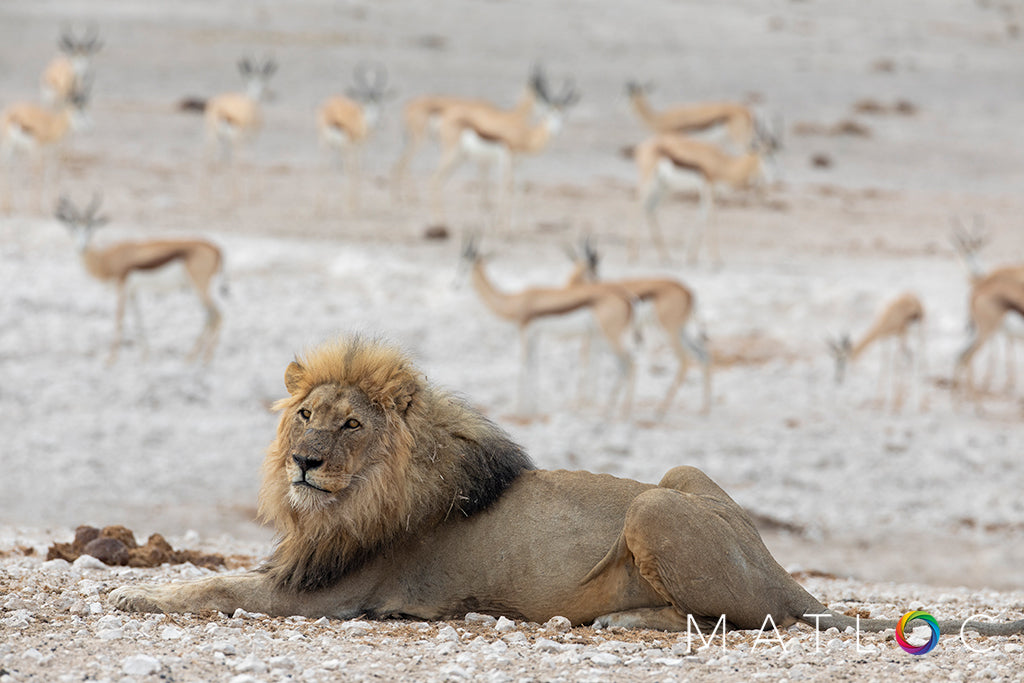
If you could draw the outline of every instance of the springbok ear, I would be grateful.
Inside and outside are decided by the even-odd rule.
[[[286,388],[290,395],[294,395],[300,388],[305,374],[305,370],[297,361],[292,361],[287,368],[285,374],[284,379]]]

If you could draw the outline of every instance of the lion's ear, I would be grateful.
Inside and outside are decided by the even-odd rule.
[[[305,374],[305,369],[297,361],[292,361],[287,368],[284,377],[285,385],[288,392],[293,395],[300,389],[303,378]]]
[[[404,414],[408,409],[412,403],[416,389],[415,383],[411,382],[395,397],[394,404],[397,411]]]

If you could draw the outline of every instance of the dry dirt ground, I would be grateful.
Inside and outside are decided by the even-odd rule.
[[[774,555],[831,606],[895,618],[915,607],[943,616],[1021,618],[1024,607],[1024,432],[1020,391],[1008,388],[1004,344],[978,358],[978,376],[994,368],[983,403],[957,402],[951,388],[954,359],[966,340],[966,276],[947,240],[951,217],[982,216],[991,238],[980,259],[988,267],[1024,259],[1024,108],[1020,2],[876,1],[610,2],[321,2],[8,0],[0,5],[0,106],[38,97],[38,79],[62,26],[97,26],[106,44],[96,60],[92,128],[70,142],[59,174],[34,207],[29,168],[18,158],[8,167],[14,207],[0,225],[0,680],[144,679],[211,680],[374,678],[540,680],[821,678],[1014,679],[1024,667],[1021,638],[961,640],[951,636],[926,657],[907,655],[886,636],[864,636],[860,652],[852,634],[823,634],[819,651],[808,628],[782,635],[795,652],[739,635],[726,651],[687,649],[685,636],[516,625],[315,622],[247,616],[143,617],[113,612],[103,596],[126,581],[182,579],[206,571],[192,568],[110,569],[43,562],[50,542],[69,541],[77,524],[121,524],[202,550],[243,556],[250,567],[270,548],[272,533],[253,522],[259,463],[276,423],[269,406],[283,394],[282,372],[294,353],[341,332],[379,334],[409,347],[433,381],[461,391],[525,445],[542,468],[586,468],[653,482],[675,464],[699,465],[757,517]],[[613,362],[600,353],[590,402],[577,400],[583,316],[541,329],[536,415],[517,415],[518,339],[514,328],[490,314],[456,270],[461,234],[483,230],[493,279],[506,290],[560,283],[570,271],[563,247],[590,232],[603,252],[605,275],[665,275],[682,279],[697,292],[699,318],[716,359],[712,413],[699,416],[699,387],[692,374],[664,422],[653,423],[653,411],[674,370],[672,355],[647,315],[637,358],[637,400],[631,420],[605,413]],[[725,193],[716,214],[725,265],[685,264],[681,256],[698,212],[691,196],[664,203],[661,216],[676,263],[658,261],[632,198],[636,172],[620,152],[646,135],[625,101],[623,85],[628,78],[655,82],[654,105],[713,99],[749,100],[785,130],[779,178],[761,194]],[[514,103],[532,63],[544,63],[554,79],[573,77],[583,97],[545,153],[522,161],[513,224],[495,232],[469,165],[454,175],[446,193],[448,240],[423,239],[432,217],[425,189],[438,152],[425,149],[412,168],[419,196],[405,204],[393,201],[388,173],[401,148],[400,102],[419,93],[446,92]],[[103,363],[113,329],[113,291],[87,277],[63,228],[48,213],[60,191],[82,202],[99,191],[111,221],[98,240],[202,234],[224,247],[230,284],[220,348],[208,367],[183,361],[203,316],[177,271],[138,280],[148,353],[130,316],[127,344],[117,365]],[[886,299],[915,290],[926,306],[925,376],[899,414],[875,400],[883,349],[869,350],[836,388],[824,338],[843,332],[861,333]],[[237,87],[236,59],[271,54],[280,62],[262,131],[239,159],[240,201],[232,201],[230,180],[202,164],[201,120],[176,110],[178,100]],[[347,180],[316,144],[313,113],[324,96],[345,90],[359,59],[384,63],[395,92],[365,153],[361,205],[355,213],[344,202]],[[627,246],[635,236],[641,252],[631,261]]]

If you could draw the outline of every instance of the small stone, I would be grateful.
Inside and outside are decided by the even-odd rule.
[[[436,639],[442,641],[459,642],[461,639],[457,631],[450,625],[446,624],[439,629]]]
[[[160,635],[161,638],[167,640],[176,640],[181,638],[185,634],[184,630],[175,626],[167,626],[161,630]]]
[[[72,567],[77,570],[98,569],[103,570],[108,569],[107,565],[97,558],[90,555],[81,555],[72,563]]]
[[[515,622],[501,615],[497,620],[494,627],[497,632],[501,633],[512,632],[515,628]]]
[[[599,666],[614,666],[619,664],[623,661],[619,656],[606,652],[599,652],[589,657],[591,662]]]
[[[121,639],[123,636],[123,628],[114,628],[101,630],[97,634],[98,639],[105,641]]]
[[[572,625],[569,619],[563,616],[554,616],[545,623],[542,627],[546,630],[562,633],[569,631],[571,629]]]
[[[560,652],[564,649],[563,645],[552,640],[544,638],[539,638],[534,644],[534,649],[541,652]]]
[[[46,572],[65,572],[71,565],[68,561],[62,558],[58,558],[45,561],[40,566],[41,569]]]
[[[122,671],[126,674],[134,676],[147,676],[159,672],[162,666],[158,659],[148,655],[140,654],[129,656],[123,660],[121,665]]]
[[[234,666],[234,670],[240,673],[265,674],[268,669],[267,665],[253,654],[251,654]]]
[[[11,597],[3,603],[3,609],[9,611],[24,609],[28,606],[23,599],[15,595]]]
[[[278,670],[290,670],[295,667],[295,663],[294,659],[288,656],[274,656],[269,659],[268,663],[271,670],[277,669]]]
[[[477,623],[489,626],[493,625],[497,623],[497,619],[493,616],[470,612],[465,615],[465,623]]]
[[[107,615],[100,618],[96,623],[97,629],[112,629],[121,627],[123,623],[122,619],[115,615]]]
[[[339,627],[349,636],[362,636],[369,635],[372,626],[364,621],[357,620],[353,620],[342,623]]]
[[[93,540],[86,545],[83,550],[83,554],[94,557],[99,560],[105,565],[123,565],[127,563],[129,558],[128,548],[119,538],[100,537]]]

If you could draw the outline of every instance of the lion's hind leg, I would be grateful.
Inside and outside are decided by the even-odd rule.
[[[616,566],[631,563],[656,594],[672,607],[607,615],[605,624],[618,625],[628,622],[635,626],[643,626],[646,617],[650,628],[686,629],[688,615],[717,622],[724,614],[728,623],[738,628],[760,628],[769,613],[779,626],[791,623],[806,605],[816,603],[771,556],[746,513],[703,473],[693,468],[675,468],[662,480],[662,487],[647,490],[638,496],[628,509],[622,533],[616,545],[587,578]]]

